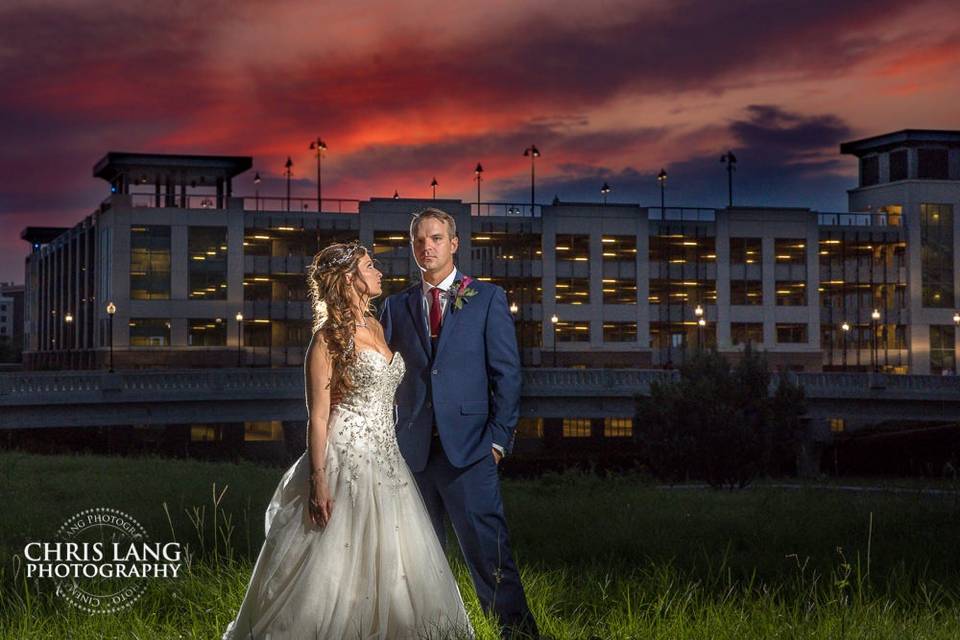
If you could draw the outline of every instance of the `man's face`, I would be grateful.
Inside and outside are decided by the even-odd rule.
[[[457,250],[459,242],[457,237],[450,238],[448,225],[443,221],[432,218],[426,218],[421,220],[415,231],[415,236],[411,239],[411,243],[415,258],[421,270],[430,272],[443,273],[452,265],[454,254]]]

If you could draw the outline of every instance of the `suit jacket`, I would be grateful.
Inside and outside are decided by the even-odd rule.
[[[452,299],[448,300],[435,355],[432,351],[422,299],[422,282],[384,300],[380,317],[390,349],[402,353],[406,370],[397,392],[398,415],[397,436],[399,446],[412,471],[423,471],[428,460],[434,417],[445,453],[453,465],[463,468],[491,454],[492,442],[500,445],[508,453],[512,450],[521,394],[521,370],[513,318],[509,312],[505,291],[499,286],[475,280],[468,286],[478,293],[464,300],[461,309],[455,309]],[[459,270],[455,279],[461,280],[464,276]]]

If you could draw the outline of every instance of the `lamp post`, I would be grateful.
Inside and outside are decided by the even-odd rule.
[[[732,177],[737,160],[732,151],[729,151],[721,157],[719,162],[727,164],[726,169],[728,173],[728,206],[732,207],[733,202],[732,199]]]
[[[290,211],[291,186],[292,168],[293,164],[292,159],[288,156],[287,160],[284,166],[285,168],[284,174],[286,178],[286,210]]]
[[[322,212],[322,176],[321,172],[322,158],[322,152],[327,149],[325,142],[318,136],[316,140],[311,142],[309,146],[309,150],[315,150],[317,159],[317,195],[318,213]]]
[[[842,347],[843,351],[842,360],[842,365],[845,371],[846,370],[847,364],[847,335],[850,329],[850,326],[848,322],[844,321],[841,325],[842,333]]]
[[[538,149],[534,144],[524,150],[524,157],[530,157],[531,161],[531,215],[533,215],[533,210],[535,203],[535,158],[539,157],[540,153]]]
[[[484,170],[481,163],[478,162],[475,168],[475,175],[474,179],[477,184],[477,215],[481,215],[481,190],[482,174]]]
[[[667,172],[662,167],[659,173],[658,172],[657,178],[659,185],[660,189],[661,201],[661,216],[665,216],[664,210],[665,208],[665,185],[667,178]]]
[[[557,346],[557,332],[558,324],[559,320],[557,315],[553,314],[550,320],[553,327],[553,366],[556,367],[557,354],[556,350]]]
[[[432,196],[435,201],[436,198],[436,191],[438,184],[436,177],[434,177],[431,183],[432,192]]]
[[[66,338],[64,346],[67,351],[66,358],[70,358],[70,353],[73,343],[72,331],[73,315],[69,311],[64,315],[64,320],[67,326],[66,331]]]
[[[109,321],[108,325],[110,354],[109,367],[109,372],[114,373],[113,343],[113,323],[114,315],[116,312],[116,307],[112,301],[107,304],[106,310]]]
[[[878,336],[878,331],[880,315],[879,309],[874,308],[871,314],[873,333],[873,366],[874,372],[878,372],[879,370]]]
[[[237,361],[238,367],[242,366],[242,326],[243,316],[242,312],[237,312],[235,317],[237,322],[238,342],[238,354]]]
[[[698,331],[698,336],[697,347],[702,350],[703,346],[703,338],[704,328],[706,323],[704,317],[704,308],[698,303],[694,310],[694,314],[697,319]]]
[[[256,172],[253,180],[255,187],[255,203],[256,211],[260,211],[259,198],[259,185],[261,182],[261,178],[258,171]]]
[[[603,205],[607,205],[607,197],[611,189],[607,182],[605,181],[602,186],[600,190]]]
[[[952,318],[956,328],[960,329],[960,312],[955,312]],[[957,375],[960,371],[960,366],[958,366],[957,358],[954,356],[954,374]],[[956,344],[956,338],[955,341]]]

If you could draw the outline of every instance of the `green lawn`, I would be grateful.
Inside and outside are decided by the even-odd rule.
[[[508,518],[529,599],[543,631],[554,638],[960,638],[960,500],[952,496],[781,489],[761,485],[744,492],[660,488],[637,476],[609,478],[570,474],[503,482]],[[0,638],[216,638],[239,607],[252,564],[263,538],[263,510],[283,469],[221,463],[127,458],[39,456],[0,452],[0,498],[5,509],[0,524]],[[28,540],[50,540],[64,519],[83,509],[102,506],[123,510],[143,524],[153,539],[189,542],[200,558],[180,580],[152,581],[149,592],[130,609],[118,614],[91,616],[76,611],[52,595],[48,582],[14,577],[15,557]],[[466,572],[451,549],[454,566],[481,639],[497,637],[492,625],[480,615]]]

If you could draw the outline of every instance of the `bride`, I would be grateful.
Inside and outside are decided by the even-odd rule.
[[[361,244],[331,244],[315,256],[307,271],[310,297],[314,307],[314,334],[305,356],[305,380],[308,415],[308,447],[301,457],[284,473],[265,513],[266,536],[237,616],[227,627],[223,640],[323,639],[332,640],[472,638],[473,633],[457,586],[412,475],[400,453],[394,434],[394,393],[405,373],[401,354],[391,354],[379,324],[370,314],[370,300],[381,294],[381,274]]]

